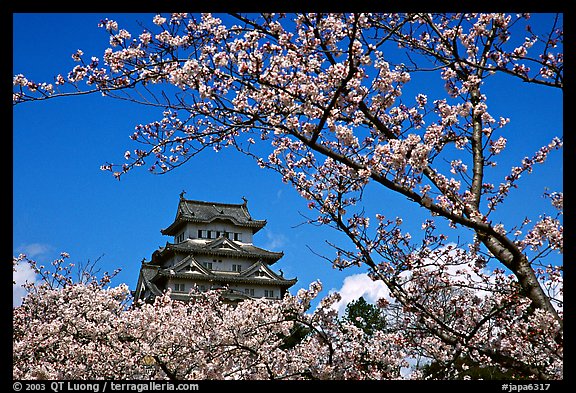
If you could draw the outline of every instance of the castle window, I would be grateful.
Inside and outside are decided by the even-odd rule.
[[[175,238],[176,243],[179,243],[184,241],[184,232],[183,232],[177,236],[176,235],[176,240]]]
[[[185,290],[185,284],[183,283],[176,283],[175,282],[174,287],[175,292],[184,292]]]
[[[214,232],[210,230],[208,230],[207,233],[207,238],[211,239],[215,238],[214,236]]]
[[[213,268],[213,266],[212,262],[203,262],[204,267],[211,269]]]
[[[252,288],[245,288],[245,294],[247,295],[254,296],[254,289]]]
[[[243,267],[239,264],[233,264],[232,267],[232,271],[239,272],[241,272],[242,268]]]
[[[210,231],[202,230],[198,230],[198,238],[208,238],[208,232]]]
[[[264,290],[264,296],[267,297],[274,297],[274,291],[272,290]]]
[[[241,233],[234,233],[234,240],[237,241],[242,241],[241,237]]]

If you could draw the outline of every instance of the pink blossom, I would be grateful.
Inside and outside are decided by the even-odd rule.
[[[490,141],[490,152],[493,154],[499,154],[506,146],[506,142],[507,142],[506,138],[505,138],[501,136],[495,141]]]
[[[166,23],[166,18],[163,17],[159,15],[156,15],[153,19],[153,23],[157,25],[161,25],[165,23]]]

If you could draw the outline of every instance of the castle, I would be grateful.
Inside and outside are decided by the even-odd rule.
[[[134,299],[149,302],[170,288],[172,298],[176,300],[190,300],[189,292],[195,286],[202,291],[213,289],[219,289],[226,301],[235,302],[249,298],[257,298],[280,299],[297,280],[284,278],[282,271],[278,275],[269,267],[283,257],[283,253],[266,250],[253,244],[253,236],[267,224],[266,220],[257,220],[252,218],[247,207],[247,200],[243,198],[243,204],[233,204],[201,201],[185,199],[182,191],[179,201],[175,220],[166,228],[161,230],[162,235],[173,236],[173,241],[153,252],[150,261],[143,260],[141,266]]]

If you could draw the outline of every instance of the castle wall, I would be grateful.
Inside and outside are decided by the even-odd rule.
[[[264,297],[274,299],[280,299],[281,295],[281,288],[277,286],[250,284],[240,284],[229,284],[228,288],[236,292],[258,298]],[[188,294],[191,288],[196,284],[201,291],[220,288],[222,286],[212,284],[207,281],[198,280],[193,282],[182,278],[169,279],[168,286],[173,292],[171,293],[183,295]]]
[[[199,239],[198,232],[200,230],[206,231],[201,234],[201,238],[214,239],[225,233],[229,233],[229,240],[240,241],[244,243],[252,244],[253,240],[253,236],[252,229],[248,228],[245,228],[234,225],[228,221],[216,220],[209,224],[188,222],[184,228],[174,238],[174,242],[178,243],[189,238],[194,239]],[[212,237],[208,237],[209,234]]]

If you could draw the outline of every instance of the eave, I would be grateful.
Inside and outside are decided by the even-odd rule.
[[[206,282],[222,284],[252,284],[264,286],[272,285],[284,288],[289,288],[297,282],[297,279],[280,279],[258,278],[247,277],[239,275],[220,275],[216,272],[212,275],[202,275],[191,273],[182,272],[178,273],[178,272],[171,273],[165,270],[160,270],[159,275],[172,278],[176,278],[200,282],[204,281]]]
[[[152,256],[152,264],[160,264],[156,261],[159,259],[162,260],[173,253],[178,253],[196,255],[222,256],[226,257],[257,260],[262,259],[268,264],[272,264],[280,259],[284,256],[284,252],[277,252],[266,250],[250,244],[235,244],[236,248],[212,248],[211,246],[223,239],[216,239],[215,241],[204,245],[196,244],[189,240],[182,243],[175,244],[167,242],[164,247],[155,251]]]
[[[246,222],[239,222],[233,217],[224,215],[220,216],[215,216],[207,220],[203,219],[199,219],[185,215],[179,215],[168,227],[160,231],[162,235],[175,236],[180,228],[190,221],[190,223],[209,224],[218,221],[229,221],[238,227],[251,228],[253,233],[254,234],[267,225],[267,220],[253,220]]]

